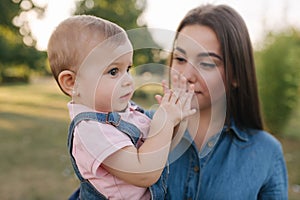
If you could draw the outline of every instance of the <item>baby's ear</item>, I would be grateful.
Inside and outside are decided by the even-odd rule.
[[[73,71],[67,70],[61,71],[58,77],[58,81],[62,90],[67,94],[70,96],[74,95],[73,94],[74,87],[76,76],[76,75]]]

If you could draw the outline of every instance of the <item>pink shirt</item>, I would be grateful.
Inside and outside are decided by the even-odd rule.
[[[105,169],[101,167],[101,163],[110,155],[126,146],[132,146],[133,144],[128,136],[111,125],[107,124],[103,124],[95,121],[90,120],[88,121],[81,121],[75,128],[74,132],[73,149],[72,153],[75,159],[80,172],[84,178],[89,180],[94,187],[109,199],[119,199],[142,200],[150,199],[150,193],[147,188],[139,187],[130,184],[108,173]],[[144,138],[146,138],[148,133],[151,120],[145,115],[136,110],[130,105],[124,112],[120,112],[121,117],[123,120],[131,123],[138,127],[142,133]],[[69,113],[72,120],[77,114],[83,112],[95,112],[95,111],[83,105],[68,103]]]

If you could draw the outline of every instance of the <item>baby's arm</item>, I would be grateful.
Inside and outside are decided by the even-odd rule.
[[[185,118],[178,124],[174,127],[173,136],[171,147],[170,151],[175,148],[178,143],[179,143],[187,128],[188,122],[187,118]],[[178,91],[182,90],[186,91],[188,87],[193,87],[189,90],[193,90],[194,85],[192,84],[187,84],[187,83],[186,79],[182,76],[178,75],[179,76],[175,75],[172,78],[172,82],[173,90],[177,90]],[[164,80],[162,83],[163,91],[165,94],[168,90],[169,92],[169,87],[168,87],[166,82]],[[155,97],[158,103],[160,104],[163,96],[157,95]],[[189,110],[191,107],[191,101],[185,105]]]
[[[103,161],[103,167],[110,173],[131,184],[142,187],[147,187],[155,183],[159,178],[166,163],[173,135],[174,127],[183,119],[195,113],[195,110],[190,109],[190,102],[193,95],[193,86],[191,86],[188,91],[177,88],[173,91],[170,90],[166,92],[161,101],[159,108],[155,113],[151,122],[150,130],[147,138],[141,147],[137,149],[133,146],[124,147],[124,148],[116,152]],[[181,83],[186,84],[186,80]]]
[[[175,126],[170,151],[174,149],[180,141],[184,134],[187,128],[188,123],[188,119],[186,118],[180,122],[180,123]],[[194,85],[192,84],[187,84],[187,80],[182,76],[178,75],[179,76],[175,75],[172,78],[172,86],[173,90],[184,91],[186,91],[187,89],[194,91]],[[191,100],[185,104],[186,108],[187,109],[191,109]],[[164,91],[167,91],[168,87],[169,86],[163,85]],[[164,82],[163,84],[165,84]],[[188,88],[189,86],[190,88]]]

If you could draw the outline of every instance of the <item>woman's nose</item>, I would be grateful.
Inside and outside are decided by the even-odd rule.
[[[194,67],[190,62],[184,69],[182,73],[185,78],[186,78],[189,83],[194,83],[196,80],[196,73],[198,73],[197,70],[196,71]]]

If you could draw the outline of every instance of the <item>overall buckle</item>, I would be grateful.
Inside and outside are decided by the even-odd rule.
[[[121,116],[117,113],[115,112],[111,112],[107,114],[106,117],[106,123],[109,124],[113,125],[114,126],[119,126],[121,120]]]

